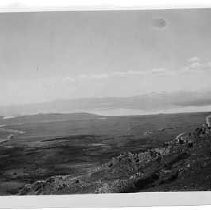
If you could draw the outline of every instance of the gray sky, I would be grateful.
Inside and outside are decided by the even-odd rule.
[[[40,102],[66,98],[121,96],[131,96],[156,92],[173,92],[183,90],[188,91],[192,90],[201,91],[209,90],[211,86],[211,10],[207,9],[202,10],[174,10],[152,11],[109,11],[87,12],[57,12],[35,13],[10,13],[0,14],[0,105],[7,105]]]

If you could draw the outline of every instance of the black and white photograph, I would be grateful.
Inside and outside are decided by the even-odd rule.
[[[84,11],[0,12],[0,196],[55,195],[162,192],[211,191],[211,8],[193,8],[189,9],[126,10]]]

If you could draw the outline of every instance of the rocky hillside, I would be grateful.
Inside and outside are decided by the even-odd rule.
[[[60,176],[53,176],[41,181],[37,181],[30,185],[26,185],[19,193],[19,195],[61,194],[73,194],[96,193],[121,193],[145,191],[172,191],[195,190],[211,190],[211,130],[205,124],[201,127],[196,129],[188,134],[184,133],[165,143],[162,147],[150,149],[144,152],[136,153],[127,153],[121,154],[100,167],[92,169],[90,172],[85,175],[74,177],[70,175]]]

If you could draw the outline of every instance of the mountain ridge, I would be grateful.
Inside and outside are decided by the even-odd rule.
[[[164,110],[173,110],[185,108],[190,107],[195,107],[195,109],[199,109],[202,107],[211,106],[211,91],[206,91],[202,93],[196,92],[186,92],[182,92],[168,93],[154,93],[150,95],[145,94],[127,97],[109,97],[89,98],[67,99],[63,99],[54,101],[32,104],[17,105],[0,107],[0,115],[6,116],[21,115],[25,115],[43,113],[72,113],[77,112],[100,113],[115,113],[115,110],[122,110],[123,115],[128,109],[128,113],[133,112],[153,113],[158,113]]]

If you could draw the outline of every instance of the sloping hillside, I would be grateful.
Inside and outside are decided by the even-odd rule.
[[[41,181],[37,181],[31,185],[27,185],[18,193],[21,195],[57,194],[71,194],[94,193],[119,193],[128,192],[151,191],[173,191],[196,190],[211,190],[211,135],[210,128],[203,126],[187,134],[181,135],[179,139],[175,139],[165,142],[163,147],[149,149],[145,151],[134,153],[125,153],[113,158],[108,162],[99,167],[92,169],[88,174],[75,177],[70,176],[72,175],[58,176],[53,176]]]

